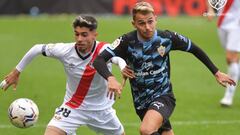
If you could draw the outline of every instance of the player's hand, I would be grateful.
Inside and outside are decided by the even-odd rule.
[[[124,70],[123,68],[121,72],[123,76],[123,78],[128,78],[132,79],[136,77],[135,76],[134,72],[129,66],[125,66]]]
[[[207,11],[206,16],[208,20],[208,21],[212,21],[213,19],[216,15],[216,14],[214,10],[208,2],[207,3]]]
[[[4,79],[2,82],[0,87],[2,88],[0,89],[7,90],[12,84],[13,86],[13,90],[16,90],[19,78],[20,73],[17,69],[13,69]]]
[[[226,74],[219,71],[215,74],[216,79],[218,82],[220,84],[224,87],[228,86],[226,85],[231,85],[235,86],[236,84],[234,80],[232,79]]]
[[[209,9],[206,15],[207,15],[207,17],[208,21],[212,21],[216,15],[215,11],[212,9],[210,11]]]
[[[107,80],[108,80],[108,88],[109,90],[108,95],[110,98],[111,100],[114,96],[115,99],[116,97],[120,98],[121,94],[121,89],[122,91],[121,87],[122,88],[120,84],[116,79],[114,76],[109,76]]]
[[[123,89],[126,83],[126,81],[128,78],[133,79],[131,78],[135,78],[135,76],[134,72],[129,66],[125,66],[125,68],[121,70],[122,77],[121,90]]]
[[[121,87],[121,91],[125,86],[127,78],[128,77],[124,77],[123,75],[122,80]]]

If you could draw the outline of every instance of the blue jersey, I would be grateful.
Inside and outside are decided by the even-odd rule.
[[[130,80],[131,87],[135,108],[138,110],[148,108],[149,104],[157,98],[158,98],[162,95],[168,94],[172,94],[172,88],[170,80],[170,61],[169,54],[171,50],[189,51],[192,53],[207,65],[212,72],[215,73],[217,69],[211,62],[205,54],[200,51],[202,53],[193,53],[197,49],[192,49],[193,45],[195,48],[195,45],[189,39],[179,34],[168,31],[163,31],[157,30],[151,40],[145,42],[138,39],[137,31],[133,31],[120,37],[112,43],[112,48],[107,48],[103,54],[103,56],[107,54],[113,56],[119,56],[125,59],[128,65],[131,67],[135,74],[136,78]],[[208,62],[205,61],[209,60]]]

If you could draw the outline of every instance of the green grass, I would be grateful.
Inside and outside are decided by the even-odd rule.
[[[223,108],[219,106],[219,101],[224,92],[224,88],[217,84],[213,75],[208,71],[206,67],[190,54],[177,51],[171,53],[171,76],[174,92],[177,99],[177,106],[171,118],[175,135],[239,135],[240,117],[239,118],[240,107],[240,95],[237,89],[234,105],[230,108]],[[61,104],[65,93],[65,80],[64,71],[61,63],[55,60],[39,56],[25,69],[21,76],[17,91],[13,91],[10,89],[6,92],[0,91],[0,134],[9,135],[39,135],[43,134],[46,126],[53,115],[55,108]],[[22,57],[34,44],[39,43],[72,42],[74,39],[71,24],[75,16],[66,16],[51,16],[29,17],[25,16],[5,17],[0,17],[0,76],[2,78],[13,69]],[[226,71],[226,66],[224,52],[220,45],[216,32],[215,22],[208,22],[206,19],[199,17],[192,18],[188,17],[179,17],[175,18],[159,17],[158,25],[160,29],[167,29],[172,30],[187,36],[204,50],[214,62],[221,70]],[[19,129],[12,127],[7,117],[7,109],[11,102],[17,98],[25,97],[33,99],[39,107],[40,113],[39,121],[36,126],[28,129]],[[123,124],[128,135],[137,135],[140,122],[134,110],[129,85],[128,83],[123,92],[122,98],[116,101],[114,106],[120,119]],[[129,17],[112,17],[114,16],[102,17],[99,16],[98,40],[111,42],[120,35],[133,29]],[[95,133],[86,127],[80,127],[77,133],[84,135],[94,135]],[[120,78],[118,69],[114,67],[114,74]]]

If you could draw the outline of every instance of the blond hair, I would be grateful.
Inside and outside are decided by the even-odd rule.
[[[132,12],[133,20],[134,20],[137,13],[146,14],[150,13],[154,13],[154,10],[151,4],[147,2],[142,2],[144,1],[136,3],[132,10]]]

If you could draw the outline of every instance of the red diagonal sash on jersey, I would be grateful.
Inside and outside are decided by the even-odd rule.
[[[234,0],[228,0],[225,6],[221,15],[220,15],[218,19],[217,26],[220,27],[224,19],[224,18],[227,14],[227,13],[231,6]],[[239,6],[239,8],[240,8],[240,7]]]
[[[76,91],[70,100],[65,104],[72,108],[76,108],[79,107],[82,103],[84,99],[87,94],[90,87],[92,81],[96,72],[96,70],[95,69],[91,67],[91,64],[95,59],[98,56],[99,52],[101,49],[106,43],[102,42],[100,42],[96,48],[96,49],[92,57],[91,61],[87,65],[80,81]]]

